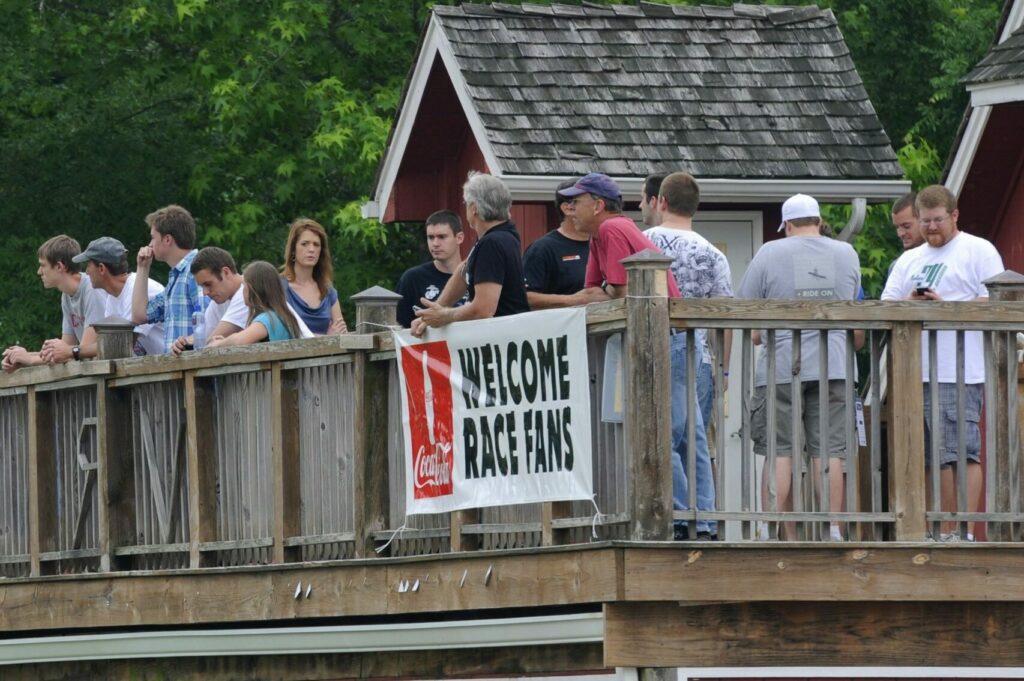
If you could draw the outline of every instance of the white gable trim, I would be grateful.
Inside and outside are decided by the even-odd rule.
[[[959,196],[975,157],[977,149],[991,113],[990,105],[1010,101],[1019,101],[1024,98],[1024,92],[1015,99],[998,101],[1000,94],[1010,95],[1010,92],[1002,92],[1005,81],[994,84],[982,84],[967,88],[971,95],[970,112],[967,126],[958,146],[946,180],[945,185],[955,196]],[[1024,23],[1024,0],[1015,0],[1011,8],[998,42],[1002,43]],[[986,85],[994,85],[994,87],[986,89]]]
[[[1024,80],[1004,80],[970,85],[966,88],[971,94],[971,107],[989,106],[1005,103],[1024,101]]]
[[[969,171],[972,165],[982,136],[991,113],[991,107],[985,106],[977,108],[972,107],[967,126],[958,148],[946,180],[945,185],[955,196],[959,196]]]
[[[391,143],[385,152],[380,178],[373,199],[362,206],[363,219],[380,218],[387,205],[397,178],[399,168],[404,157],[435,59],[439,55],[451,80],[476,141],[492,174],[501,174],[501,167],[487,137],[483,122],[475,108],[452,48],[436,16],[432,15],[424,38],[423,45],[413,70],[407,95],[397,120]]]
[[[797,193],[809,193],[823,203],[847,203],[856,198],[864,198],[873,203],[893,200],[911,191],[911,182],[903,180],[819,180],[797,179],[758,180],[698,178],[702,203],[752,203],[781,202]],[[570,176],[544,176],[511,175],[501,177],[511,191],[514,201],[547,201],[551,199],[557,184],[574,178]],[[639,200],[644,177],[614,177],[627,201]]]
[[[1024,24],[1024,0],[1015,0],[1010,12],[1003,30],[999,39],[1000,43],[1004,42],[1008,37]]]

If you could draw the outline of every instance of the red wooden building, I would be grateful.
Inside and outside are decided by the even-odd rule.
[[[945,183],[959,198],[959,225],[964,230],[987,238],[996,245],[1008,270],[1024,271],[1024,241],[1020,237],[1024,224],[1024,0],[1007,0],[995,43],[989,53],[964,80],[971,99],[947,168]]]
[[[436,209],[461,209],[461,187],[469,170],[486,171],[502,178],[514,194],[513,218],[527,245],[557,225],[552,201],[557,183],[597,170],[615,177],[635,209],[643,178],[651,172],[687,169],[701,182],[702,206],[695,227],[725,249],[738,278],[758,245],[775,235],[781,201],[797,192],[811,193],[823,202],[889,201],[910,189],[867,95],[832,13],[815,7],[786,8],[738,5],[731,7],[680,7],[642,3],[638,6],[478,5],[435,7],[424,33],[365,215],[386,222],[420,222]]]

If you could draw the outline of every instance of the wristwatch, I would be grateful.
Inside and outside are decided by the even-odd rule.
[[[78,362],[81,358],[80,355],[81,351],[81,347],[78,345],[72,347],[72,355],[74,360]]]

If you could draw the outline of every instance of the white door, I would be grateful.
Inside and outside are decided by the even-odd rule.
[[[706,238],[725,254],[729,262],[734,290],[738,288],[754,254],[763,243],[763,221],[761,212],[699,212],[694,221],[694,229]],[[718,510],[740,510],[741,490],[741,448],[740,431],[742,419],[742,405],[739,382],[741,366],[740,346],[742,338],[741,333],[734,333],[729,369],[736,380],[726,394],[724,427],[718,429],[718,437],[725,436],[725,461],[716,461],[716,465],[724,475],[717,502]],[[738,522],[726,523],[725,540],[740,540],[740,528]]]

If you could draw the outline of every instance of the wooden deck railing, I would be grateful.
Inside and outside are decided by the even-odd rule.
[[[392,340],[375,325],[393,324],[395,296],[379,288],[357,296],[357,330],[374,332],[157,357],[88,361],[27,369],[0,378],[0,575],[20,577],[100,571],[169,569],[372,557],[390,539],[385,556],[528,547],[604,539],[670,539],[672,518],[717,520],[730,539],[756,538],[758,521],[799,520],[807,524],[805,540],[822,536],[814,528],[832,519],[857,524],[851,539],[924,541],[928,523],[946,519],[984,521],[1000,539],[1017,539],[1024,516],[1019,493],[1020,454],[1014,331],[1024,328],[1024,303],[1014,302],[1015,284],[1004,286],[989,303],[805,303],[719,300],[671,302],[665,298],[663,259],[640,256],[630,263],[629,298],[588,308],[596,505],[586,502],[537,504],[405,518],[398,387]],[[786,516],[756,505],[757,463],[749,444],[749,401],[743,399],[738,454],[727,450],[727,395],[716,394],[719,505],[715,513],[671,512],[668,333],[670,325],[682,329],[711,328],[712,345],[720,345],[722,329],[734,329],[741,359],[731,372],[731,389],[749,398],[753,365],[752,329],[867,330],[872,386],[880,386],[883,366],[887,366],[890,446],[883,442],[878,418],[870,419],[867,444],[848,468],[846,511],[831,515],[817,509],[809,486],[797,515]],[[944,515],[925,506],[920,359],[920,335],[934,328],[985,331],[993,380],[987,384],[988,491],[986,513]],[[609,418],[605,405],[614,376],[605,376],[605,352],[621,342],[623,418]],[[715,367],[721,387],[725,364]]]

